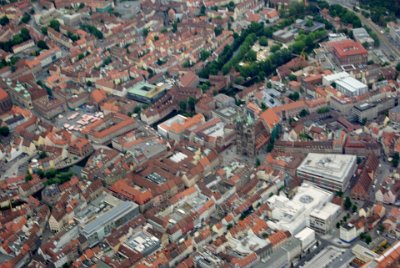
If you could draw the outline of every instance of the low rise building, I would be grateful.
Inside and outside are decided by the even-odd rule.
[[[360,43],[364,45],[365,44],[369,45],[367,46],[372,46],[374,45],[374,41],[368,33],[365,28],[356,28],[352,29],[352,32],[355,40]]]
[[[395,23],[396,22],[389,22],[387,25],[387,26],[389,30],[389,34],[392,40],[398,45],[400,45],[400,25]]]
[[[155,102],[165,95],[167,91],[166,90],[166,85],[162,83],[156,84],[158,85],[153,85],[146,82],[140,82],[129,88],[127,90],[128,98],[144,103],[150,104]]]
[[[364,225],[349,223],[343,224],[345,225],[340,226],[340,239],[345,242],[349,243],[353,241],[355,239],[365,230]]]
[[[44,96],[44,97],[37,99],[33,101],[33,107],[36,112],[42,116],[47,119],[52,119],[58,115],[61,114],[66,111],[66,103],[63,101],[59,99],[47,96]]]
[[[6,113],[7,112],[11,110],[13,104],[12,103],[11,99],[6,91],[0,88],[0,114]]]

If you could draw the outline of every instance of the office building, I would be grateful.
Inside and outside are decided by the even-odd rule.
[[[297,176],[303,179],[321,187],[333,191],[345,191],[349,184],[350,179],[356,171],[357,165],[355,155],[327,154],[323,154],[309,153],[302,163],[297,169]]]
[[[325,234],[332,230],[334,224],[337,219],[340,215],[341,209],[341,207],[335,204],[331,203],[327,203],[325,206],[320,209],[316,209],[312,211],[309,217],[309,227],[317,232],[321,234]]]

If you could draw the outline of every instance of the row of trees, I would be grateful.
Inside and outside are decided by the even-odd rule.
[[[35,172],[41,179],[46,178],[47,178],[47,182],[45,183],[46,185],[57,184],[61,184],[70,180],[73,175],[73,173],[68,171],[69,172],[63,172],[58,170],[52,169],[50,169],[46,171],[39,169],[39,170]],[[25,180],[28,181],[32,180],[32,174],[28,174],[25,176]]]
[[[83,24],[80,26],[82,30],[86,31],[95,36],[95,37],[99,39],[103,39],[104,38],[103,33],[94,26],[87,24]]]
[[[400,1],[392,1],[388,0],[384,1],[380,0],[359,0],[360,4],[362,8],[367,9],[371,12],[370,13],[371,20],[378,24],[382,26],[386,26],[387,21],[392,21],[396,20],[396,17],[400,19]]]

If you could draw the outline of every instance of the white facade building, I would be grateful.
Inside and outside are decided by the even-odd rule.
[[[333,191],[345,191],[349,184],[351,178],[355,172],[358,164],[356,163],[357,157],[354,155],[330,154],[325,154],[309,153],[297,169],[297,176],[318,186]]]

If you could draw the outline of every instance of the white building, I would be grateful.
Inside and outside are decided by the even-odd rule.
[[[307,227],[305,228],[297,234],[296,233],[295,238],[299,239],[301,242],[302,246],[302,250],[303,252],[306,251],[312,246],[316,243],[315,232],[315,231]]]
[[[341,207],[335,204],[331,203],[327,203],[323,208],[313,210],[309,217],[309,224],[308,226],[319,233],[324,234],[325,234],[331,230],[332,230],[334,224],[336,220],[339,216],[341,211]]]
[[[341,72],[329,75],[323,77],[323,85],[325,86],[334,84],[336,85],[336,89],[344,94],[344,95],[349,96],[356,96],[361,95],[368,92],[368,86],[354,78],[348,73],[346,72]]]
[[[334,194],[311,184],[304,183],[298,188],[298,191],[291,201],[285,196],[278,196],[274,195],[266,201],[272,211],[272,219],[275,221],[269,221],[268,224],[272,229],[289,231],[292,234],[297,234],[307,226],[309,219],[308,219],[313,210],[320,209],[332,200]]]
[[[351,178],[355,172],[357,167],[356,159],[357,159],[355,155],[329,154],[325,154],[309,153],[297,169],[297,176],[323,188],[333,191],[345,191],[349,184]]]
[[[364,94],[368,92],[368,86],[363,83],[352,77],[347,77],[342,79],[335,81],[336,85],[336,89],[343,93],[344,95],[349,96],[356,96]]]
[[[340,229],[340,239],[345,242],[349,243],[355,239],[363,232],[364,232],[364,226],[363,226],[360,228],[358,228],[354,225],[350,223],[348,223],[346,224],[341,226]]]
[[[340,73],[336,73],[329,75],[323,76],[323,80],[322,82],[324,86],[330,85],[334,82],[336,81],[350,76],[351,75],[346,72],[338,72]]]

